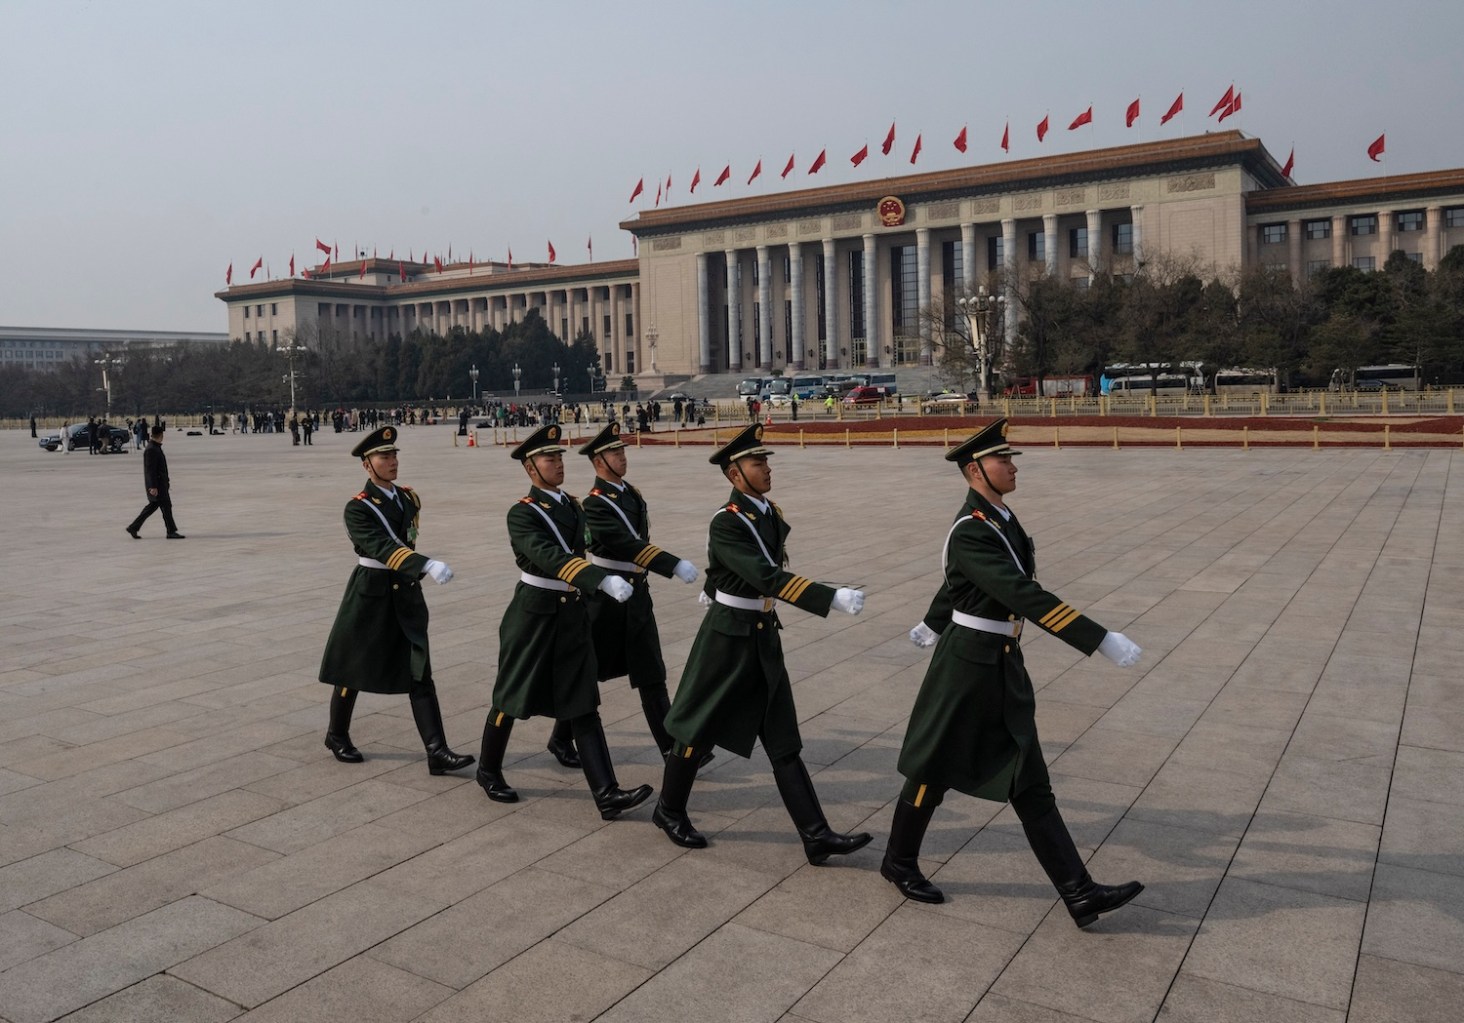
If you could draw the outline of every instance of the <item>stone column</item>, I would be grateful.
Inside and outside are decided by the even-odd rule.
[[[1090,281],[1101,271],[1103,263],[1103,244],[1101,211],[1094,209],[1086,211],[1088,243],[1088,259],[1090,271],[1089,277]]]
[[[726,265],[726,294],[728,310],[727,322],[728,338],[728,350],[730,354],[729,370],[741,370],[743,366],[742,312],[741,275],[737,249],[727,249],[724,254]]]
[[[610,333],[612,338],[623,332],[624,314],[624,300],[617,286],[612,290],[610,298],[612,321],[612,329]],[[592,333],[599,334],[602,330],[602,324],[592,324]],[[618,360],[620,364],[623,368],[623,361]]]
[[[1005,217],[1001,222],[1003,241],[1003,286],[1005,317],[1005,337],[1003,341],[1004,346],[1008,346],[1015,335],[1017,319],[1016,283],[1017,279],[1016,266],[1016,238],[1015,219]]]
[[[1423,264],[1426,270],[1437,270],[1441,257],[1442,224],[1443,216],[1441,206],[1434,205],[1426,207],[1425,235],[1423,246]]]
[[[919,307],[916,312],[920,341],[919,364],[923,366],[932,365],[933,351],[929,324],[924,314],[931,306],[932,298],[930,247],[930,231],[926,228],[918,228],[916,232],[917,266],[917,289]]]
[[[963,278],[961,283],[968,295],[974,293],[977,287],[979,278],[977,268],[976,224],[972,223],[962,223],[961,229],[962,274]]]
[[[1378,235],[1381,252],[1376,260],[1376,268],[1381,271],[1394,246],[1394,237],[1395,211],[1389,210],[1381,210],[1377,213],[1378,229]]]
[[[760,244],[756,249],[756,256],[758,263],[758,285],[759,305],[758,318],[760,342],[757,354],[757,365],[763,368],[772,369],[772,320],[771,313],[772,273],[768,247]]]
[[[1345,215],[1333,215],[1332,220],[1332,262],[1334,267],[1342,267],[1348,265],[1347,226],[1347,219]]]
[[[835,239],[825,238],[823,242],[824,272],[824,309],[825,329],[824,352],[826,368],[832,369],[840,367],[837,321],[839,275]]]
[[[1056,276],[1058,272],[1059,249],[1058,218],[1057,214],[1044,214],[1043,219],[1044,241],[1044,254],[1045,270],[1049,276]]]
[[[1291,275],[1294,281],[1299,281],[1305,278],[1305,268],[1302,255],[1302,223],[1299,218],[1287,220],[1288,262]]]
[[[881,333],[878,318],[877,285],[877,250],[876,237],[872,234],[864,234],[862,238],[863,246],[863,303],[866,343],[866,365],[871,368],[880,368],[880,343]]]
[[[614,330],[623,334],[626,351],[635,353],[636,371],[639,375],[648,368],[642,366],[642,361],[646,354],[642,349],[637,340],[644,330],[642,316],[640,282],[631,282],[631,289],[629,314],[632,321],[632,330],[625,331],[624,315],[622,315],[618,324],[611,323]]]
[[[790,340],[791,352],[791,369],[802,370],[806,367],[805,312],[803,277],[803,268],[800,242],[791,242],[788,247],[790,264],[790,298],[792,319]]]
[[[697,294],[697,308],[699,339],[699,372],[704,374],[712,372],[712,340],[710,306],[710,285],[707,253],[699,252],[696,256]]]

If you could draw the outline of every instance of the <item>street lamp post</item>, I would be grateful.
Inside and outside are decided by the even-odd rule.
[[[560,367],[556,362],[551,367],[553,375],[553,389],[556,394],[560,391]]]
[[[298,356],[308,350],[305,346],[290,344],[278,350],[288,359],[289,369],[288,379],[290,387],[290,416],[292,420],[296,415],[296,378],[295,361]]]
[[[123,360],[115,358],[108,354],[104,354],[102,358],[93,361],[101,367],[102,381],[101,389],[105,395],[105,418],[109,423],[111,418],[110,411],[112,400],[112,386],[109,371],[111,367],[121,365]]]
[[[477,389],[480,372],[474,363],[469,370],[469,375],[472,382],[472,404],[476,407],[478,399],[478,393]]]
[[[515,396],[516,403],[518,402],[520,391],[522,371],[519,365],[515,362],[512,372],[514,382]]]
[[[658,330],[653,322],[646,332],[645,337],[649,347],[650,355],[651,369],[652,373],[657,372],[656,357],[656,352],[658,337]]]
[[[979,390],[983,401],[990,397],[990,387],[989,374],[991,361],[987,337],[988,320],[992,310],[1001,308],[1003,297],[989,295],[986,286],[980,285],[975,294],[956,299],[956,306],[967,316],[972,338],[973,349],[978,359]]]

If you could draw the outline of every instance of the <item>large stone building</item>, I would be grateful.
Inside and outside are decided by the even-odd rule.
[[[0,366],[34,370],[54,370],[76,358],[107,360],[124,357],[129,350],[166,346],[181,343],[226,343],[230,335],[217,332],[192,332],[0,326]]]
[[[921,327],[921,310],[984,285],[1010,292],[1029,274],[1057,275],[1083,286],[1097,273],[1131,274],[1161,253],[1193,261],[1210,272],[1225,273],[1260,264],[1286,267],[1297,277],[1337,264],[1379,269],[1390,252],[1400,249],[1429,268],[1464,237],[1464,169],[1305,186],[1292,185],[1259,140],[1228,130],[1195,137],[723,201],[646,210],[620,225],[639,239],[638,260],[568,266],[434,268],[370,259],[339,265],[328,276],[236,286],[218,294],[229,305],[229,335],[236,338],[309,338],[331,330],[378,338],[419,328],[444,333],[452,327],[500,327],[535,307],[566,341],[583,329],[595,335],[607,373],[660,377],[731,371],[892,367],[929,361],[933,347]],[[1020,303],[1005,302],[1008,331],[1014,329]]]

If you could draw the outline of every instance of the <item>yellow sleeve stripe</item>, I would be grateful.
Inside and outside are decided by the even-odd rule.
[[[662,549],[654,545],[648,545],[634,558],[634,563],[643,568],[647,567],[652,560],[660,554],[663,553]]]
[[[1074,609],[1069,608],[1068,613],[1053,621],[1048,627],[1051,632],[1055,633],[1059,632],[1074,621],[1080,616],[1079,612]]]
[[[794,575],[779,592],[778,598],[790,603],[796,602],[804,593],[808,587],[812,584],[812,580]]]
[[[575,576],[590,565],[590,562],[581,558],[573,558],[562,567],[557,574],[559,579],[567,583],[572,584]]]
[[[1071,607],[1065,603],[1061,602],[1053,608],[1039,619],[1039,624],[1045,628],[1051,628],[1052,623],[1071,610]]]
[[[402,564],[415,552],[411,549],[407,547],[400,547],[390,555],[385,563],[387,568],[394,571],[399,569]]]

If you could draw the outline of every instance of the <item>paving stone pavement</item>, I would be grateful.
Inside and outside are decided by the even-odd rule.
[[[429,777],[405,698],[362,695],[353,732],[368,761],[342,766],[321,747],[327,692],[314,675],[352,560],[340,513],[362,480],[347,433],[295,448],[283,436],[168,437],[181,542],[165,541],[156,517],[135,542],[121,530],[142,503],[141,457],[46,453],[15,431],[0,434],[14,535],[0,605],[0,1023],[133,1020],[416,1020],[1081,1021],[1458,1021],[1464,997],[1464,480],[1455,451],[1029,450],[1012,503],[1037,541],[1044,584],[1146,649],[1138,668],[1120,670],[1032,630],[1024,637],[1058,801],[1099,880],[1146,882],[1136,903],[1078,932],[1032,858],[1010,808],[953,794],[934,817],[923,864],[950,897],[942,906],[907,904],[876,872],[897,790],[896,752],[929,655],[905,640],[937,584],[940,543],[963,492],[939,448],[779,450],[773,492],[789,519],[795,570],[869,591],[862,617],[781,615],[810,768],[833,826],[874,832],[871,848],[820,868],[806,864],[764,758],[722,754],[702,773],[690,807],[711,848],[681,851],[650,825],[648,804],[609,824],[596,815],[582,780],[546,754],[547,721],[521,722],[511,740],[506,773],[525,798],[513,807],[488,802],[469,776]],[[475,754],[495,672],[498,622],[516,577],[503,521],[525,478],[503,449],[455,447],[449,426],[404,429],[401,477],[424,497],[420,547],[458,573],[448,587],[429,586],[433,656],[450,741]],[[704,563],[705,524],[728,490],[699,447],[631,450],[631,478],[649,497],[656,543]],[[658,760],[633,693],[623,681],[604,686],[602,711],[622,784],[659,783]],[[675,683],[701,616],[691,587],[655,582],[666,659]],[[569,489],[582,494],[591,474],[571,455]]]

